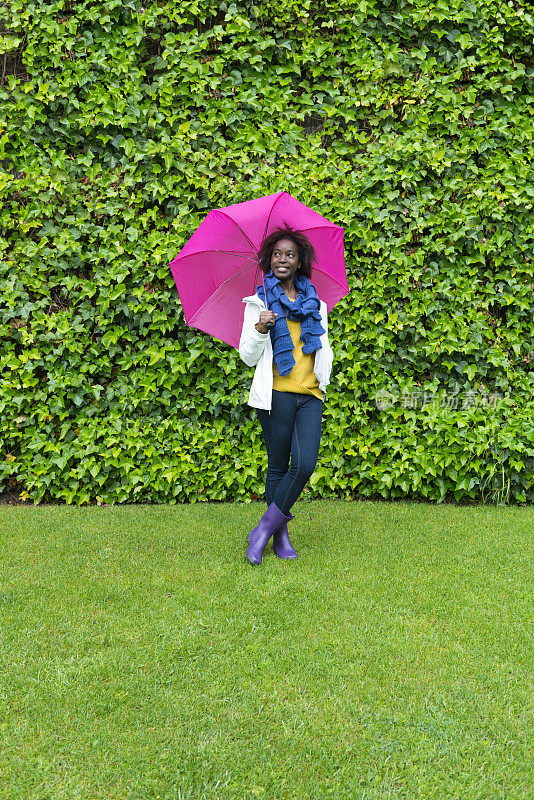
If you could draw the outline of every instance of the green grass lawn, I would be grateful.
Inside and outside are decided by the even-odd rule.
[[[534,796],[534,676],[533,559],[534,509],[301,501],[295,505],[289,533],[301,557],[293,562],[278,561],[269,545],[260,567],[245,562],[245,536],[264,510],[263,504],[198,504],[185,506],[45,507],[0,507],[1,542],[0,800],[149,800],[268,798],[272,800],[382,799],[531,800]]]

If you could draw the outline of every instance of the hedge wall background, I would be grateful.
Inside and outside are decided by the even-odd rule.
[[[533,180],[533,16],[527,1],[272,0],[239,2],[107,0],[13,0],[1,6],[2,56],[0,326],[1,343],[0,492],[34,502],[162,502],[261,498],[266,463],[258,422],[246,403],[252,372],[230,347],[186,326],[168,264],[210,209],[284,189],[344,227],[351,294],[330,313],[335,362],[324,411],[324,434],[319,464],[306,497],[376,497],[531,502],[534,495]]]

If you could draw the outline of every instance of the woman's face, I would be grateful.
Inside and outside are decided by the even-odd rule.
[[[279,279],[283,284],[292,280],[299,266],[299,254],[298,249],[295,243],[288,239],[280,239],[275,244],[271,258],[271,268],[275,277]]]

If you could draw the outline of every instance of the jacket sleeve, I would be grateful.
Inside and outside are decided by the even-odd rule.
[[[333,359],[333,352],[329,341],[328,332],[328,321],[326,303],[322,306],[322,317],[321,321],[325,332],[321,337],[321,345],[325,352],[324,354],[326,370],[326,384],[329,383],[332,367]]]
[[[239,346],[239,353],[242,360],[249,366],[255,366],[261,358],[268,340],[270,336],[269,332],[262,334],[255,329],[255,325],[258,321],[258,308],[253,303],[247,302],[245,308],[244,318],[241,336]]]

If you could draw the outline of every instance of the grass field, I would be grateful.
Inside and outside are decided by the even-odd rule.
[[[252,567],[245,559],[245,536],[264,510],[263,504],[198,504],[186,506],[0,507],[1,545],[0,800],[191,800],[256,798],[274,800],[445,800],[532,800],[534,796],[534,669],[533,558],[534,509],[301,501],[295,505],[289,534],[301,557],[292,563],[277,560],[269,544],[262,566]]]

